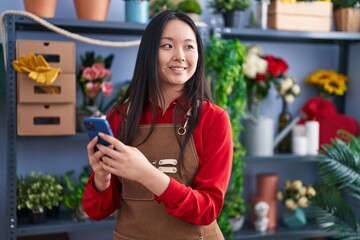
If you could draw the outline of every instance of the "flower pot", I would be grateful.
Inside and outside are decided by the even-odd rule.
[[[146,24],[149,20],[149,1],[139,0],[126,0],[125,3],[125,18],[126,22],[131,22],[142,23]]]
[[[261,116],[257,119],[244,119],[243,144],[247,151],[247,155],[252,156],[269,156],[273,155],[273,149],[274,127],[274,123],[273,119]]]
[[[40,17],[47,18],[52,18],[55,16],[55,12],[57,3],[57,0],[24,0],[24,4],[25,10],[36,15]]]
[[[236,15],[236,11],[227,11],[223,13],[224,26],[229,27],[233,27],[237,24],[235,24]]]
[[[88,219],[89,219],[89,217],[86,213],[82,205],[81,203],[81,205],[75,208],[73,212],[73,220],[76,221],[84,221]]]
[[[29,210],[29,223],[34,224],[39,224],[44,222],[45,221],[45,217],[46,215],[45,211],[41,212],[40,211],[36,209],[31,209],[33,210]]]
[[[74,0],[74,3],[77,15],[78,18],[83,20],[104,21],[107,19],[108,12],[110,3],[110,0]]]
[[[336,9],[334,12],[334,17],[335,27],[336,31],[353,32],[359,32],[360,30],[360,10],[353,8],[342,8],[340,9]]]
[[[243,216],[238,216],[240,217],[230,218],[228,220],[230,224],[231,228],[232,233],[233,232],[236,232],[240,230],[242,227],[244,223],[245,217]]]
[[[306,216],[304,210],[300,208],[296,208],[295,210],[291,210],[287,208],[285,208],[283,214],[283,222],[287,227],[292,228],[299,228],[307,224]]]

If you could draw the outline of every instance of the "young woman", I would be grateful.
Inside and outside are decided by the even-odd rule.
[[[232,138],[230,121],[226,112],[212,102],[204,75],[204,51],[201,39],[196,27],[192,20],[184,14],[165,11],[153,18],[145,30],[139,49],[133,78],[127,91],[124,96],[107,116],[116,138],[101,134],[99,135],[112,145],[107,147],[97,143],[97,137],[90,141],[87,147],[89,161],[93,171],[86,188],[83,200],[84,209],[91,218],[98,220],[105,218],[117,210],[117,220],[114,232],[114,239],[141,239],[158,240],[181,239],[203,239],[216,240],[224,238],[215,220],[221,211],[231,172],[232,152]]]

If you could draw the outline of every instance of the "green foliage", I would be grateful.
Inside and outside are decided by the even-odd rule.
[[[81,173],[80,173],[78,181],[75,180],[73,176],[74,172],[73,170],[66,172],[63,176],[62,180],[64,185],[64,189],[63,202],[64,206],[70,210],[74,210],[74,209],[82,204],[82,199],[87,181],[88,181],[91,171],[90,167],[88,166],[84,166]]]
[[[360,1],[358,0],[332,0],[334,9],[343,8],[350,8],[355,7],[355,5],[360,3]]]
[[[324,151],[319,159],[319,172],[324,184],[315,186],[317,194],[313,200],[314,204],[319,207],[316,212],[316,219],[320,227],[327,231],[335,232],[338,238],[342,239],[351,240],[359,239],[360,235],[360,223],[356,221],[355,215],[349,205],[344,199],[344,196],[358,200],[360,200],[360,140],[352,136],[350,142],[346,143],[339,139],[335,139],[332,144],[323,146]]]
[[[155,15],[160,12],[167,10],[171,10],[175,11],[176,10],[176,6],[174,4],[172,0],[156,0],[151,4],[150,8],[150,12],[153,14],[151,15]]]
[[[31,172],[32,173],[28,176],[23,177],[19,176],[17,178],[17,209],[24,209],[36,210],[42,213],[46,208],[51,209],[58,206],[62,200],[62,187],[59,181],[53,176],[49,175],[45,175],[40,172],[38,174]]]
[[[250,1],[248,0],[211,0],[209,3],[208,7],[212,8],[213,9],[213,13],[218,14],[220,14],[229,11],[244,11],[250,7]]]
[[[202,11],[201,7],[197,0],[184,0],[180,2],[179,2],[177,6],[176,7],[176,11],[178,12],[189,13],[193,13],[201,15]]]
[[[242,158],[245,154],[245,151],[239,140],[241,129],[241,120],[245,113],[246,97],[246,86],[242,65],[245,60],[245,48],[238,39],[219,39],[213,36],[206,47],[205,56],[205,68],[207,79],[210,80],[215,101],[218,105],[227,110],[229,114],[232,127],[233,140],[234,150],[231,181],[226,195],[223,209],[221,214],[217,220],[222,231],[227,237],[231,238],[232,234],[228,220],[229,217],[246,214],[247,206],[242,197],[244,179],[243,174],[243,170],[245,163]]]

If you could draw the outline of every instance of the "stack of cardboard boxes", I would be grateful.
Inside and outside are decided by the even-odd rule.
[[[17,129],[18,135],[27,136],[71,135],[75,134],[76,82],[75,45],[73,42],[40,41],[34,40],[17,40],[17,60],[22,56],[28,56],[29,53],[33,53],[36,55],[42,55],[47,61],[51,67],[57,68],[61,68],[61,72],[53,84],[49,85],[38,83],[28,77],[27,74],[17,74]]]

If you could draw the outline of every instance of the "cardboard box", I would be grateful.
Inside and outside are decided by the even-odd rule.
[[[18,74],[17,79],[17,91],[18,103],[76,103],[76,78],[75,74],[60,74],[54,83],[50,85],[44,84],[40,84],[31,79],[25,74]]]
[[[320,2],[322,1],[307,2],[285,3],[279,0],[273,2],[269,5],[268,12],[268,27],[279,30],[302,31],[314,31],[327,32],[331,31],[332,27],[332,2]]]
[[[75,103],[63,104],[49,104],[27,103],[22,103],[17,105],[17,129],[18,135],[23,136],[40,136],[63,135],[75,135]]]
[[[75,58],[75,46],[74,42],[47,41],[31,40],[17,40],[16,44],[17,44],[16,48],[17,52],[17,58],[22,56],[26,56],[30,53],[34,53],[36,55],[43,55],[44,57],[51,66],[57,68],[61,68],[62,73],[75,73],[76,69]]]

